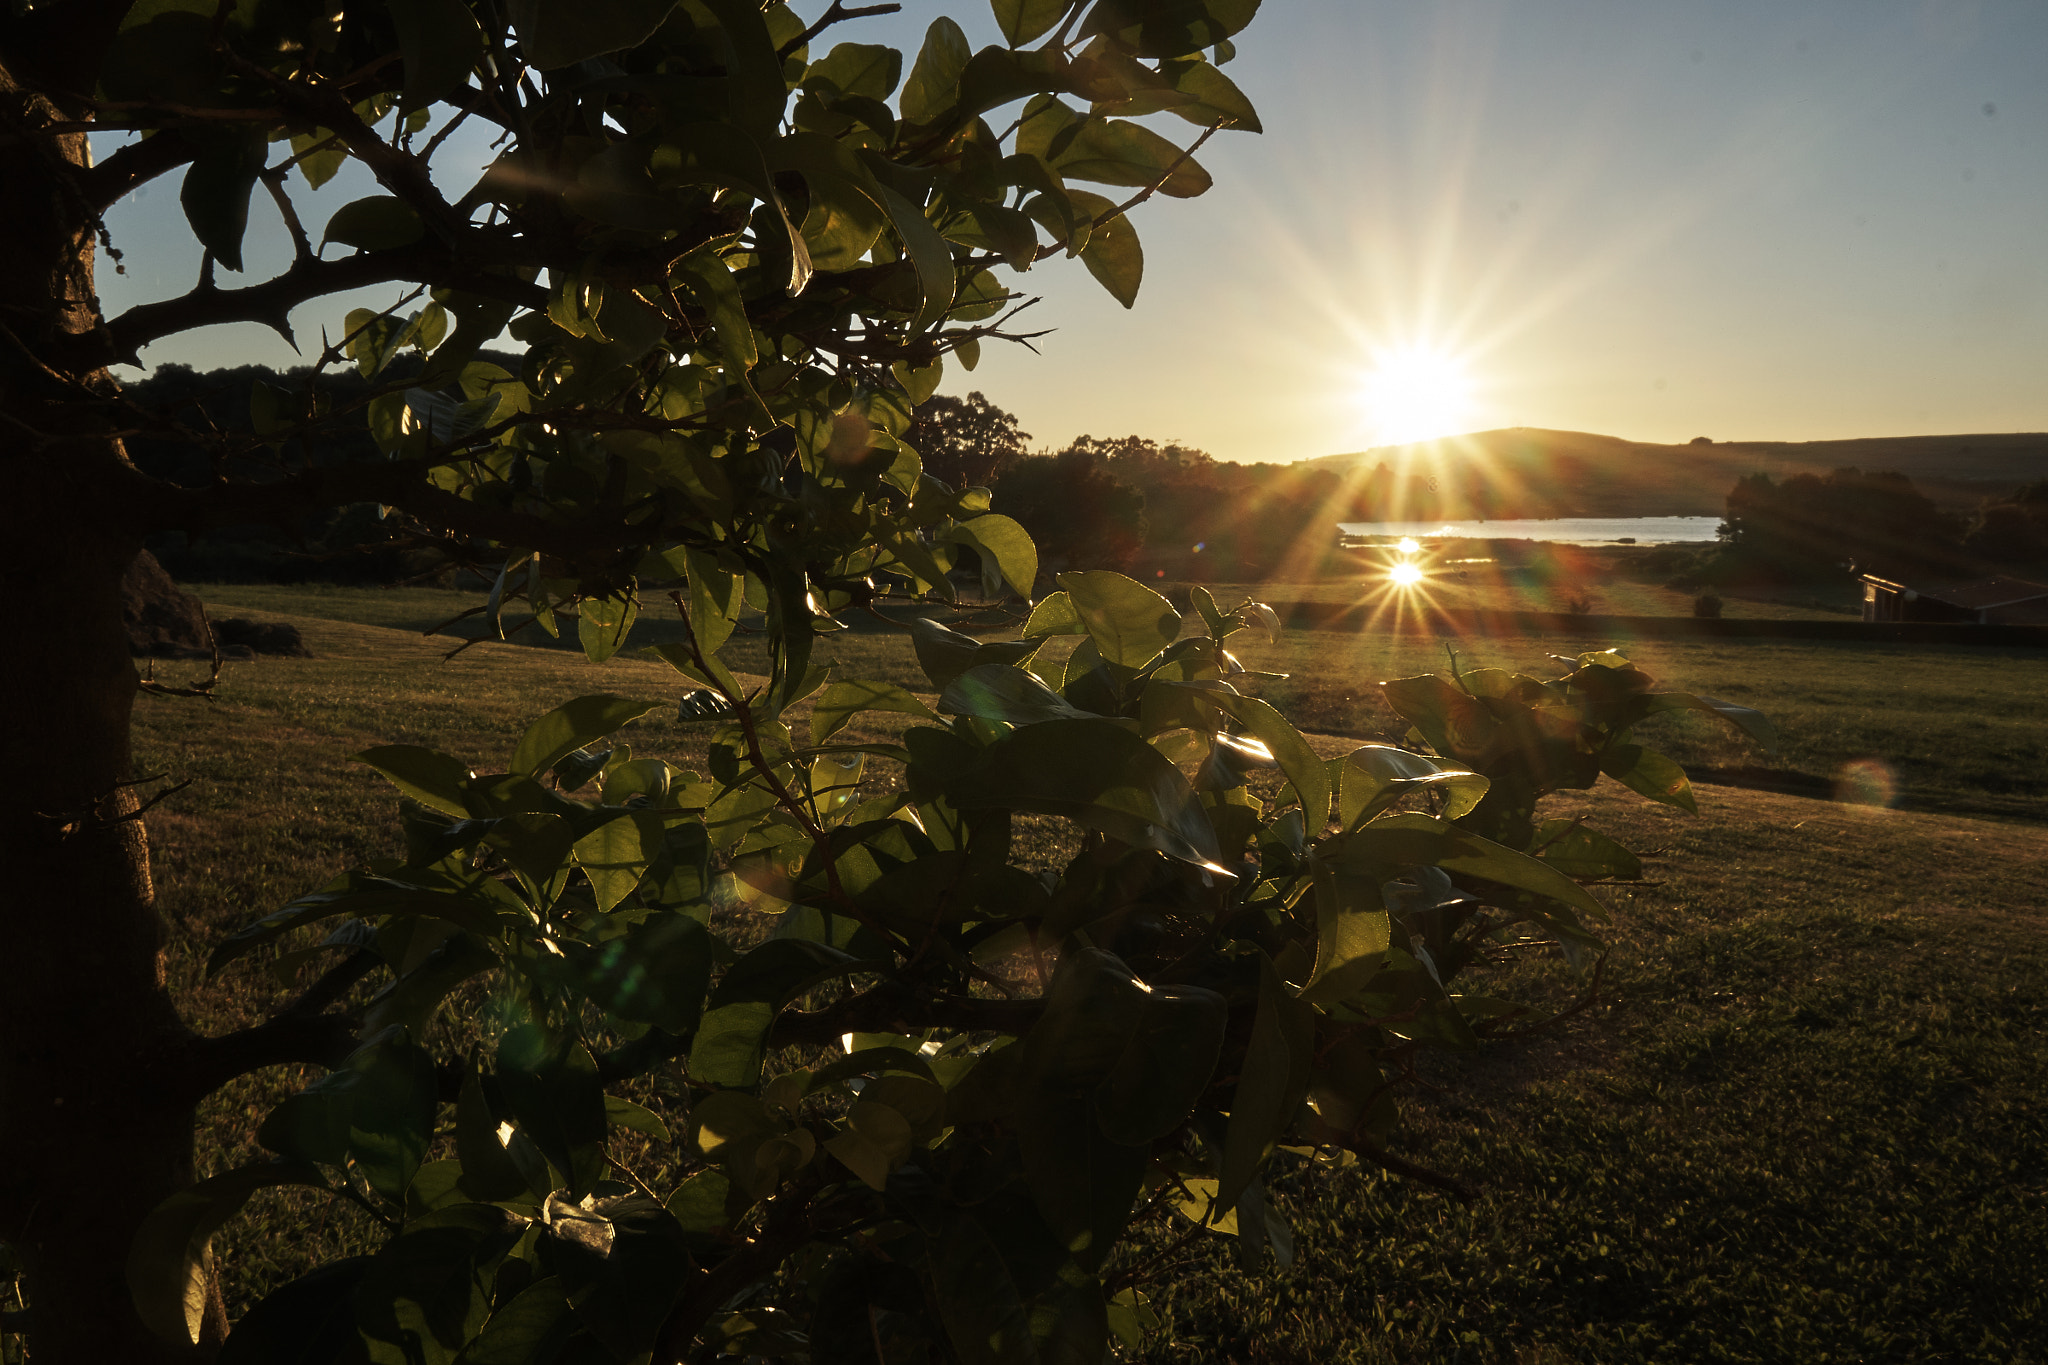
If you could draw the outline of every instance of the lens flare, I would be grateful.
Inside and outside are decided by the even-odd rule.
[[[1851,762],[1837,771],[1834,783],[1834,800],[1844,803],[1891,808],[1897,799],[1897,783],[1895,773],[1889,765],[1877,759],[1864,759]]]
[[[1403,538],[1396,547],[1403,556],[1412,556],[1420,550],[1420,544],[1412,538]]]
[[[1475,409],[1473,387],[1463,358],[1426,346],[1410,346],[1378,354],[1364,385],[1362,398],[1374,425],[1377,445],[1399,445],[1435,439],[1469,429]]]
[[[1393,566],[1388,573],[1388,579],[1398,587],[1412,587],[1420,583],[1424,577],[1423,569],[1411,563],[1403,562]]]

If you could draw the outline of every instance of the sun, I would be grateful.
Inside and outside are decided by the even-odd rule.
[[[1424,577],[1424,571],[1418,566],[1405,560],[1391,567],[1387,578],[1398,587],[1412,587],[1420,583]]]
[[[1426,346],[1408,346],[1378,354],[1365,380],[1361,396],[1373,426],[1375,445],[1396,445],[1433,439],[1470,430],[1474,409],[1473,386],[1464,360],[1448,352]]]

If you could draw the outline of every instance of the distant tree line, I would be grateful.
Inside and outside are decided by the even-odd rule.
[[[179,363],[164,363],[144,379],[125,385],[126,398],[156,419],[126,438],[130,458],[144,473],[185,486],[202,487],[220,479],[279,477],[302,461],[323,465],[380,458],[362,419],[329,424],[317,448],[304,448],[302,437],[268,440],[270,432],[300,425],[292,420],[306,401],[308,367],[282,371],[257,364],[203,371]],[[391,583],[448,575],[451,565],[445,549],[396,532],[374,503],[309,510],[295,518],[220,527],[203,536],[176,530],[151,534],[147,546],[174,578],[189,581]],[[324,371],[320,386],[322,407],[334,412],[368,400],[369,384],[353,369]],[[403,378],[408,366],[416,370],[420,360],[410,355],[392,362],[379,379]],[[484,350],[477,359],[516,371],[518,357]]]
[[[2048,480],[2034,481],[2000,500],[1986,502],[1969,518],[1942,510],[1901,473],[1864,471],[1848,466],[1823,475],[1804,473],[1776,481],[1761,472],[1741,479],[1729,494],[1720,531],[1721,550],[1703,577],[1720,584],[1805,582],[1837,578],[1850,568],[1889,576],[1946,575],[2038,570],[2048,558]]]
[[[1033,450],[1015,418],[977,392],[962,398],[938,394],[921,407],[906,439],[921,453],[926,471],[952,484],[990,487],[995,508],[1018,519],[1032,533],[1047,573],[1087,565],[1185,581],[1247,581],[1321,573],[1333,563],[1337,521],[1372,519],[1383,502],[1370,480],[1361,482],[1327,466],[1226,463],[1197,448],[1136,435],[1106,438],[1083,434],[1059,450]]]
[[[1095,566],[1179,581],[1240,582],[1309,578],[1358,568],[1335,548],[1335,523],[1422,515],[1449,496],[1488,515],[1532,515],[1481,484],[1445,490],[1381,466],[1349,475],[1327,464],[1230,463],[1183,444],[1140,436],[1080,436],[1058,450],[1034,448],[1015,415],[975,392],[930,397],[906,435],[929,474],[954,487],[989,487],[995,508],[1021,521],[1037,543],[1044,573]],[[2035,481],[1965,517],[1941,510],[1903,474],[1842,468],[1824,475],[1746,476],[1728,494],[1718,553],[1683,577],[1720,585],[1838,579],[1848,567],[1900,574],[2039,571],[2048,566],[2048,479]],[[218,475],[256,477],[299,456],[295,442],[265,443],[268,414],[299,402],[305,373],[252,365],[204,372],[171,362],[128,388],[129,396],[164,420],[128,441],[133,460],[148,473],[184,484],[204,484]],[[373,504],[309,514],[298,522],[247,524],[196,539],[175,531],[154,536],[149,546],[174,576],[185,580],[399,582],[449,572],[444,549],[395,535]],[[370,439],[360,424],[343,424],[324,449],[306,452],[315,461],[365,458]],[[367,387],[352,373],[329,373],[322,388],[339,407]],[[194,436],[218,431],[240,438],[223,469]],[[514,368],[517,359],[486,352],[478,358]]]

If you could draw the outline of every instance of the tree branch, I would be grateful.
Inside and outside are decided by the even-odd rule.
[[[175,128],[161,130],[152,136],[116,150],[95,166],[77,173],[77,181],[82,195],[95,212],[102,213],[138,187],[192,160],[197,149]]]
[[[181,1102],[194,1103],[237,1077],[266,1067],[298,1063],[316,1065],[332,1070],[341,1066],[358,1045],[358,1019],[346,1014],[317,1014],[308,1016],[283,1016],[254,1027],[211,1038],[195,1038],[187,1045],[184,1062],[169,1085]]]
[[[1020,1033],[1031,1027],[1043,1012],[1043,999],[997,1000],[968,997],[931,997],[898,982],[887,982],[814,1012],[786,1011],[777,1018],[769,1037],[770,1047],[834,1044],[847,1032],[883,1032],[916,1033],[935,1027],[974,1032]]]
[[[358,982],[376,968],[383,959],[368,949],[358,949],[342,961],[329,969],[313,982],[302,995],[278,1011],[275,1018],[301,1018],[318,1015],[329,1006],[336,1003]]]
[[[777,55],[785,60],[829,27],[845,20],[896,13],[903,7],[897,3],[881,3],[869,6],[846,7],[838,0],[834,1],[820,18],[801,33],[781,46]]]
[[[106,324],[106,333],[114,359],[140,365],[138,351],[154,341],[198,327],[228,322],[259,322],[291,341],[290,310],[315,298],[369,285],[402,281],[456,288],[530,308],[546,307],[546,291],[536,285],[482,268],[485,263],[507,254],[494,236],[488,240],[489,251],[477,252],[486,235],[472,230],[460,253],[427,241],[334,259],[302,258],[281,274],[260,284],[225,290],[204,283],[178,298],[137,305]]]

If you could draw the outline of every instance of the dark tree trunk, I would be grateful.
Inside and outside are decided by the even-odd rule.
[[[9,200],[0,221],[0,571],[16,620],[0,680],[0,1221],[0,1236],[23,1260],[30,1297],[30,1357],[38,1365],[97,1365],[191,1358],[149,1337],[131,1303],[123,1266],[137,1223],[157,1202],[192,1180],[192,1102],[172,1086],[189,1039],[162,980],[163,927],[155,910],[144,831],[131,788],[130,713],[139,688],[121,621],[120,580],[140,542],[142,485],[90,396],[112,388],[104,371],[63,372],[100,322],[93,282],[94,217],[70,177],[85,155],[84,138],[37,132],[65,115],[0,70],[0,179]],[[221,1330],[217,1306],[207,1334]]]

